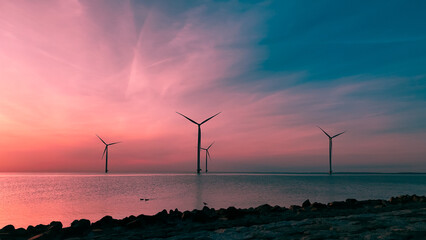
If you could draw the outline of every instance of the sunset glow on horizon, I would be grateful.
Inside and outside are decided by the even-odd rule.
[[[105,165],[101,158],[104,147],[95,134],[108,142],[122,141],[109,149],[109,169],[111,173],[128,172],[196,172],[197,127],[175,112],[179,112],[197,121],[202,121],[218,112],[222,113],[202,126],[202,148],[215,141],[210,151],[209,171],[256,172],[328,172],[328,139],[316,126],[321,127],[331,134],[348,131],[333,142],[333,167],[335,172],[426,172],[426,76],[424,66],[426,59],[426,32],[422,31],[426,22],[425,3],[418,1],[408,4],[398,1],[387,1],[385,6],[381,3],[359,3],[286,1],[0,1],[0,172],[103,172]],[[201,156],[203,166],[205,152]]]

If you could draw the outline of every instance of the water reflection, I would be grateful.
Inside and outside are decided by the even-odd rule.
[[[413,194],[424,195],[426,191],[426,175],[335,175],[331,176],[323,175],[244,175],[220,174],[196,175],[171,174],[167,175],[58,175],[0,175],[0,228],[8,224],[13,224],[17,227],[27,227],[28,225],[47,224],[54,220],[61,221],[67,227],[74,219],[85,218],[95,222],[107,214],[117,218],[123,218],[127,216],[143,214],[152,215],[164,209],[168,210],[177,208],[181,211],[203,208],[205,202],[211,207],[218,209],[233,206],[241,208],[254,207],[264,204],[287,206],[301,203],[308,198],[313,202],[328,202],[353,198],[359,199],[382,198],[386,199],[392,196],[404,194]],[[140,201],[141,198],[148,198],[150,201]]]
[[[203,191],[204,187],[203,182],[204,176],[202,175],[197,175],[199,176],[195,176],[195,189],[196,187],[195,196],[195,204],[194,204],[196,209],[200,209],[204,206],[202,206],[203,199],[202,201],[203,195]]]

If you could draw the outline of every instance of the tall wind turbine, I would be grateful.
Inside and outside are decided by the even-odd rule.
[[[108,171],[108,147],[111,145],[113,145],[121,142],[116,142],[107,144],[106,142],[97,135],[96,135],[105,145],[105,147],[102,157],[103,158],[105,154],[106,163],[105,168],[105,173],[109,172]]]
[[[205,120],[200,123],[198,123],[184,115],[178,112],[175,112],[182,116],[186,118],[188,120],[197,125],[198,125],[198,139],[197,156],[197,174],[199,174],[201,170],[200,167],[200,159],[201,141],[201,125],[205,123],[214,117],[221,113],[222,112],[220,112]]]
[[[207,174],[208,170],[207,166],[208,158],[212,159],[211,158],[209,152],[210,147],[214,144],[214,142],[211,144],[206,148],[201,148],[201,149],[206,151],[206,169],[205,171]]]
[[[346,131],[340,133],[333,136],[331,136],[321,128],[322,127],[316,126],[321,129],[325,135],[329,138],[329,173],[331,176],[332,172],[332,139],[346,132]]]

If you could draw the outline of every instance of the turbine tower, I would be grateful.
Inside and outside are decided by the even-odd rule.
[[[329,175],[332,175],[332,139],[346,132],[346,131],[340,133],[333,136],[331,136],[321,128],[322,127],[316,126],[321,129],[324,134],[329,138]]]
[[[214,142],[211,144],[206,148],[201,148],[201,149],[206,151],[206,169],[205,171],[207,174],[208,170],[207,166],[208,158],[212,159],[211,158],[209,152],[210,147],[214,144]]]
[[[103,159],[104,155],[105,155],[106,162],[105,169],[105,173],[109,172],[108,171],[108,147],[111,145],[113,145],[121,142],[116,142],[107,144],[106,142],[97,135],[96,136],[105,144],[105,148],[101,159]]]
[[[197,156],[197,174],[200,174],[201,169],[200,168],[200,159],[201,141],[201,125],[205,123],[214,117],[221,113],[221,112],[218,113],[209,118],[208,118],[200,123],[198,123],[184,115],[178,112],[175,113],[177,113],[198,126],[198,139]]]

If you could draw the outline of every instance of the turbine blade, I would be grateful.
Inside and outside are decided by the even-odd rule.
[[[184,115],[178,112],[175,113],[179,113],[178,114],[184,117],[195,124],[200,125],[198,123]]]
[[[105,141],[97,135],[96,136],[106,145],[107,145]]]
[[[206,150],[207,154],[209,159],[211,160],[211,158],[210,154],[208,150]]]
[[[321,128],[322,127],[316,126],[321,129],[324,133],[325,134],[330,138],[332,137]]]
[[[103,159],[104,156],[107,150],[107,146],[106,146],[103,152],[101,160],[102,159]]]
[[[214,142],[210,144],[208,148],[207,146],[207,151],[214,143]]]
[[[208,149],[202,148],[199,149],[206,150]]]
[[[109,145],[113,145],[118,143],[122,143],[120,142],[116,142],[108,144]]]
[[[342,132],[333,136],[332,138],[334,138],[346,132],[345,130],[344,132]]]
[[[214,117],[221,113],[220,111],[219,113],[218,113],[207,119],[200,123],[200,125],[201,125],[208,121]]]

